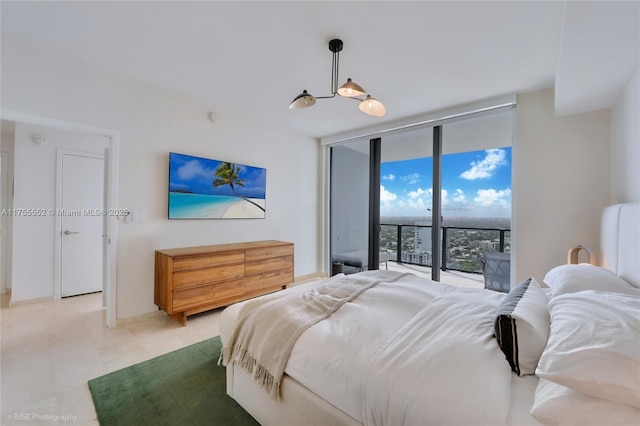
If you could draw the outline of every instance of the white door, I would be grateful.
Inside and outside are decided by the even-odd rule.
[[[6,219],[8,215],[2,214],[0,221],[0,293],[3,294],[6,292],[6,266],[5,268],[6,260],[6,249],[5,251],[6,237],[7,221]],[[0,209],[3,210],[7,209],[7,198],[8,194],[6,190],[7,174],[7,157],[4,153],[0,153]]]
[[[104,161],[102,156],[89,154],[62,154],[62,185],[61,208],[58,213],[61,217],[61,249],[60,282],[61,296],[65,297],[94,292],[102,291],[103,239],[104,200],[103,195]]]

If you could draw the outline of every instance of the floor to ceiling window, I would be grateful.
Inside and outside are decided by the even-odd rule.
[[[480,272],[479,259],[485,251],[510,251],[512,107],[504,107],[496,110],[443,121],[437,130],[441,139],[441,149],[436,152],[436,172],[434,176],[434,127],[427,125],[416,126],[379,135],[381,139],[380,161],[379,222],[380,226],[372,230],[371,218],[367,219],[370,189],[366,186],[371,168],[371,152],[368,138],[348,142],[331,148],[331,254],[333,262],[340,254],[357,252],[364,257],[363,251],[379,250],[381,262],[389,259],[401,263],[429,266],[436,264],[439,269],[472,272]],[[379,230],[378,246],[370,249],[366,240],[371,237],[373,230]],[[378,269],[379,263],[372,266],[364,260],[361,265],[369,269]],[[434,195],[439,195],[438,210],[434,213]]]

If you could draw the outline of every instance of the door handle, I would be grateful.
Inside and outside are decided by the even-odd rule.
[[[72,231],[66,230],[64,231],[64,235],[77,234],[79,234],[79,232]]]

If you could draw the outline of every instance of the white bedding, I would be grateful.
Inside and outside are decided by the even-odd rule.
[[[474,424],[506,424],[509,413],[511,394],[511,370],[493,335],[493,317],[501,298],[497,292],[485,292],[481,298],[474,289],[460,289],[443,295],[426,306],[405,325],[379,352],[372,363],[365,387],[365,425],[418,425],[428,419],[429,424],[449,425]]]
[[[505,424],[513,425],[566,424],[640,424],[640,406],[637,380],[640,363],[637,350],[639,320],[636,294],[640,285],[640,220],[640,202],[606,207],[602,221],[602,263],[612,274],[594,267],[560,266],[545,277],[548,282],[546,310],[533,309],[526,304],[528,287],[523,293],[506,295],[483,290],[459,289],[411,276],[392,284],[380,284],[345,305],[332,316],[308,329],[297,341],[285,370],[283,400],[276,401],[255,384],[248,373],[231,365],[227,370],[227,391],[261,423],[267,425],[351,425]],[[535,375],[520,376],[510,371],[510,363],[518,365],[530,339],[540,337],[519,327],[522,321],[544,327],[533,320],[544,314],[550,327],[545,347],[538,362]],[[220,321],[221,337],[224,343],[233,329],[241,303],[224,310]],[[501,321],[497,328],[504,353],[498,349],[498,339],[492,338],[491,326],[498,303],[504,298],[498,319],[511,314],[510,321]],[[263,297],[280,297],[287,290]],[[316,284],[308,282],[292,291]],[[376,270],[363,274],[380,274]]]
[[[539,424],[528,414],[538,378],[515,378],[493,335],[494,312],[505,294],[485,290],[456,288],[410,275],[396,282],[379,284],[343,306],[331,316],[305,331],[294,347],[285,370],[286,374],[331,404],[363,424],[375,425],[458,424]],[[223,312],[221,336],[228,335],[229,320],[241,307],[235,306]],[[368,271],[361,274],[391,276],[394,272]],[[352,327],[353,322],[367,326]]]
[[[438,283],[432,286],[424,286],[425,281],[411,275],[391,284],[382,282],[353,301],[345,305],[326,320],[317,324],[302,335],[295,346],[285,370],[287,374],[315,393],[352,417],[362,421],[362,410],[361,389],[373,357],[379,349],[399,328],[413,317],[423,306],[427,305],[436,297],[452,288]],[[361,274],[383,274],[387,271],[368,271]],[[363,327],[353,327],[353,323],[367,324]]]

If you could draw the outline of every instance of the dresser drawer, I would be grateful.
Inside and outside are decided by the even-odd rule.
[[[245,255],[245,259],[247,262],[277,257],[289,255],[294,255],[294,249],[293,245],[281,245],[283,246],[267,247],[263,248],[251,249],[247,250]]]
[[[173,295],[173,312],[182,311],[205,305],[210,304],[212,300],[220,300],[244,294],[244,279],[236,279],[218,283],[180,290],[174,290]]]
[[[293,268],[289,268],[287,269],[283,269],[276,271],[263,273],[250,276],[245,279],[245,284],[244,289],[246,293],[268,288],[285,286],[293,282]]]
[[[228,253],[222,253],[181,257],[175,258],[173,268],[174,272],[179,271],[205,268],[213,266],[223,265],[237,263],[244,263],[244,252],[230,252]]]
[[[293,256],[292,255],[288,256],[284,256],[248,262],[245,265],[245,275],[251,275],[280,269],[284,269],[293,267]]]
[[[275,291],[288,285],[293,282],[294,261],[294,245],[289,242],[274,240],[259,241],[164,249],[155,251],[154,292],[154,303],[182,325],[186,325],[187,316],[195,314]]]
[[[229,265],[216,266],[202,269],[174,272],[173,277],[173,288],[178,289],[222,281],[234,278],[238,278],[243,276],[245,271],[245,264],[233,264]]]

